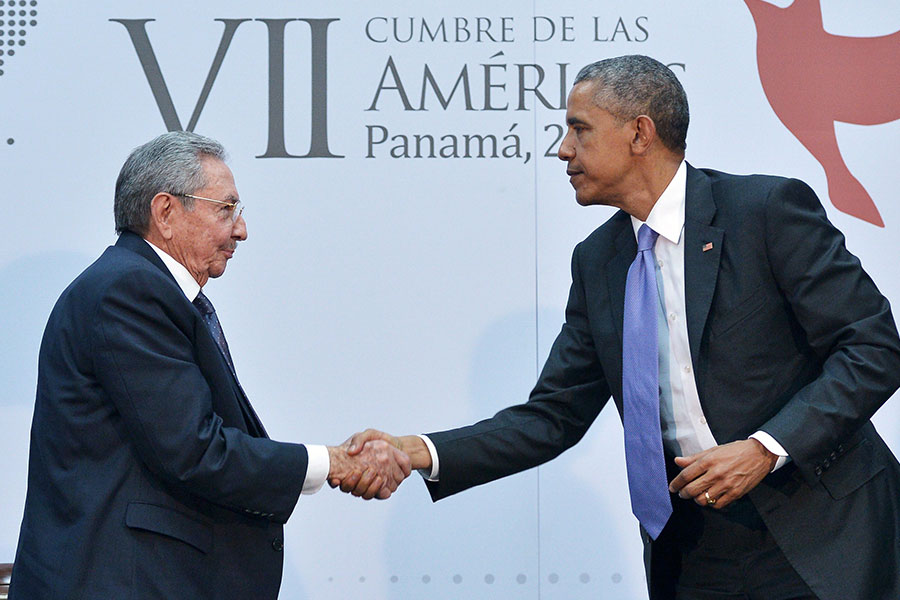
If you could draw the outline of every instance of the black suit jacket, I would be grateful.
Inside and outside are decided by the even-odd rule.
[[[764,479],[748,496],[793,566],[822,600],[867,600],[900,598],[900,466],[868,420],[900,384],[900,343],[888,302],[844,245],[843,235],[830,224],[814,192],[800,181],[764,176],[738,176],[688,167],[685,230],[685,291],[690,351],[701,404],[718,444],[744,439],[759,429],[768,432],[789,452],[792,462]],[[622,327],[626,273],[637,251],[629,215],[620,211],[575,248],[572,263],[572,282],[564,324],[529,400],[472,426],[430,435],[440,458],[440,481],[428,484],[434,500],[544,462],[578,442],[611,395],[622,416]],[[664,581],[666,555],[644,536],[652,597],[666,598],[670,581]]]
[[[153,250],[138,235],[125,234],[65,290],[51,313],[41,346],[25,508],[10,591],[12,600],[77,598],[154,599],[276,598],[282,574],[283,525],[299,497],[307,467],[306,447],[269,440],[202,319]]]

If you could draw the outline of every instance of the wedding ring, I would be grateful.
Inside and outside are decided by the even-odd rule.
[[[707,506],[711,506],[716,504],[717,500],[716,498],[712,498],[709,494],[708,490],[704,492],[704,493],[706,500],[706,502]]]

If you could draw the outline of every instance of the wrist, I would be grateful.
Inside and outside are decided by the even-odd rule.
[[[412,470],[419,470],[423,469],[430,470],[432,466],[431,456],[425,443],[419,436],[411,435],[398,437],[399,449],[409,456]]]
[[[327,479],[337,478],[341,477],[346,456],[345,450],[341,447],[333,446],[327,446],[329,465]]]
[[[768,472],[771,472],[775,467],[779,456],[771,451],[759,440],[754,437],[748,438],[755,443],[757,448],[760,453],[768,463]]]

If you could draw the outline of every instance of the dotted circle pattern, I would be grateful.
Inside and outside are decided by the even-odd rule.
[[[35,18],[38,14],[37,8],[38,0],[0,0],[0,57],[7,56],[15,56],[14,46],[22,47],[26,45],[26,37],[29,29],[37,26],[38,22]],[[4,66],[4,61],[0,58],[0,66]],[[4,69],[0,69],[0,76],[4,75]],[[10,47],[4,50],[4,46]],[[19,10],[15,10],[18,5]],[[30,6],[30,10],[25,9]]]
[[[492,585],[499,580],[493,573],[488,573],[484,575],[482,580],[485,585]],[[577,580],[582,584],[588,585],[593,579],[589,573],[583,572],[577,576]],[[557,573],[553,572],[549,573],[546,580],[551,584],[556,584],[560,582],[562,577]],[[525,585],[528,581],[528,576],[523,573],[518,573],[515,578],[515,582],[520,585]],[[424,574],[412,579],[418,579],[421,583],[426,585],[431,583],[433,579],[430,574]],[[623,576],[617,572],[610,575],[610,581],[614,584],[618,584],[622,582]],[[458,585],[462,583],[464,578],[459,574],[454,574],[451,579],[454,584]],[[400,577],[395,574],[390,576],[389,580],[391,584],[396,584],[400,582]],[[360,583],[366,583],[367,579],[365,576],[359,576],[357,580]],[[331,583],[336,579],[332,576],[328,576],[327,581]]]

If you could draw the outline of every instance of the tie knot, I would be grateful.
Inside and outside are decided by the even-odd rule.
[[[638,231],[638,237],[637,241],[638,247],[638,252],[642,251],[652,249],[655,242],[659,234],[645,224],[642,224]]]
[[[210,300],[201,291],[193,301],[194,306],[199,310],[202,315],[206,316],[214,313],[215,310]]]

